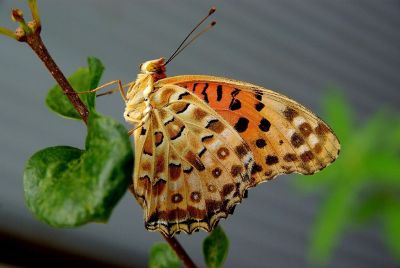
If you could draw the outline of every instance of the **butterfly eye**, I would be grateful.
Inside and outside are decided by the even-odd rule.
[[[139,70],[142,70],[143,63],[139,65]]]

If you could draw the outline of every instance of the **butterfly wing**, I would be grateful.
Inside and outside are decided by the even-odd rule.
[[[329,126],[309,110],[293,100],[276,92],[251,84],[225,78],[201,75],[189,75],[185,76],[177,76],[163,79],[157,82],[155,86],[161,86],[165,84],[174,84],[185,88],[199,97],[227,121],[239,134],[247,144],[253,153],[255,162],[252,170],[252,174],[256,184],[273,178],[279,174],[296,172],[307,175],[312,174],[324,168],[336,159],[340,150],[339,141]]]
[[[211,231],[220,218],[225,218],[243,198],[247,188],[254,184],[251,174],[251,170],[254,163],[253,155],[247,144],[239,134],[224,118],[202,101],[194,94],[181,87],[173,85],[164,85],[151,95],[150,100],[153,108],[149,118],[143,126],[134,131],[136,153],[134,179],[132,191],[144,210],[145,224],[147,229],[160,231],[169,236],[181,231],[190,233],[198,229]]]

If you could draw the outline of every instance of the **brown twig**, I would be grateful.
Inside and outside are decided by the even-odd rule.
[[[41,27],[36,4],[35,1],[30,1],[30,7],[34,17],[33,21],[26,23],[25,22],[22,11],[18,9],[14,9],[12,12],[12,18],[20,23],[20,27],[16,31],[15,36],[18,41],[22,42],[26,42],[35,53],[41,60],[47,68],[59,85],[84,122],[87,123],[89,111],[67,80],[47,50],[40,36]]]
[[[197,267],[194,263],[181,245],[175,237],[169,237],[163,234],[162,235],[164,238],[172,248],[180,259],[181,261],[184,265],[184,267],[189,268],[195,268]]]
[[[78,96],[78,95],[71,86],[57,65],[48,52],[42,40],[39,35],[33,34],[27,37],[27,43],[41,60],[45,65],[66,95],[69,99],[71,103],[77,111],[84,122],[87,123],[89,112],[87,108]]]

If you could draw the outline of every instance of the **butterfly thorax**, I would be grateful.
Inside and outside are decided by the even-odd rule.
[[[140,65],[140,71],[135,82],[129,89],[127,93],[126,107],[125,109],[124,116],[126,121],[133,124],[143,123],[147,120],[150,113],[153,107],[150,102],[150,95],[155,92],[154,83],[166,77],[165,68],[164,58],[160,58],[153,60],[147,61]]]

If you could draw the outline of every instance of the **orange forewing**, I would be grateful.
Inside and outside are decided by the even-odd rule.
[[[248,144],[254,155],[255,163],[252,171],[256,184],[273,178],[279,174],[296,172],[304,174],[312,174],[322,169],[336,159],[340,149],[340,144],[333,132],[323,121],[306,108],[285,96],[259,86],[239,81],[218,77],[199,75],[187,75],[168,78],[158,81],[158,85],[174,84],[182,87],[195,94],[228,121]]]

